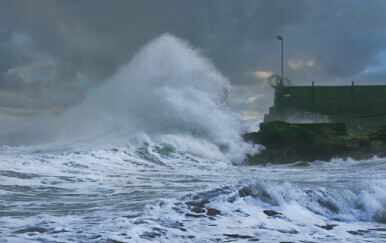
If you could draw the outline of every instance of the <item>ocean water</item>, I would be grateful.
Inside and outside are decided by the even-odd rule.
[[[386,160],[376,158],[366,161],[347,161],[317,162],[307,167],[297,167],[293,165],[250,166],[237,166],[223,161],[206,159],[183,152],[174,152],[166,147],[145,144],[138,147],[125,147],[107,150],[46,152],[37,150],[25,152],[26,148],[2,148],[0,177],[1,185],[1,209],[0,242],[214,242],[235,241],[290,242],[381,242],[386,240],[386,182],[385,178]],[[277,212],[273,217],[266,214],[269,210]]]
[[[386,242],[386,159],[376,158],[363,161],[344,160],[320,161],[301,167],[294,165],[247,166],[242,163],[245,153],[257,153],[262,147],[244,143],[240,135],[249,129],[226,105],[231,89],[228,80],[216,70],[213,64],[187,43],[173,36],[166,34],[145,45],[129,63],[122,66],[106,84],[91,91],[82,103],[59,116],[46,114],[29,121],[1,120],[4,129],[0,131],[0,226],[0,242],[250,242]]]

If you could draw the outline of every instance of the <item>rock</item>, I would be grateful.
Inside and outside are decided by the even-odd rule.
[[[327,230],[331,230],[336,226],[338,225],[334,224],[330,224],[332,225],[326,224],[325,226],[321,226],[317,225],[319,227]]]
[[[33,232],[44,233],[48,231],[48,229],[39,227],[30,227],[32,228],[21,229],[14,232],[14,233],[18,234],[29,233]]]
[[[310,163],[308,162],[301,161],[296,163],[293,165],[296,167],[305,167],[310,165]]]
[[[206,211],[202,208],[198,207],[193,207],[189,210],[191,211],[198,214],[203,213]]]
[[[196,218],[207,217],[204,215],[200,214],[196,214],[186,213],[185,216],[188,217],[192,217]]]
[[[379,157],[386,157],[386,136],[383,128],[376,132],[362,129],[352,130],[347,134],[344,132],[339,123],[301,124],[294,124],[278,121],[266,122],[260,124],[260,131],[244,134],[244,140],[253,143],[263,145],[265,148],[259,154],[246,156],[246,164],[260,164],[264,165],[268,163],[277,164],[283,164],[292,163],[300,161],[311,161],[320,160],[327,161],[333,158],[345,158],[350,157],[354,159],[365,159],[373,157],[375,155]],[[306,166],[306,164],[297,164],[297,166]]]
[[[362,233],[355,231],[346,231],[349,233],[353,235],[364,235]]]
[[[184,203],[190,206],[193,206],[201,208],[203,208],[205,205],[206,204],[210,202],[206,199],[202,199],[204,200],[190,201]]]
[[[207,208],[207,213],[205,213],[209,216],[215,216],[222,213],[221,212],[221,211],[218,210],[213,208]]]
[[[265,210],[263,211],[267,216],[271,216],[280,215],[282,214],[272,210]]]
[[[230,234],[223,234],[223,235],[228,237],[230,238],[245,239],[251,239],[256,238],[251,236],[246,235]]]

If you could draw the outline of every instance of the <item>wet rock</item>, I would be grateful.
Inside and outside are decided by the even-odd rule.
[[[165,224],[167,225],[162,225],[164,226],[173,228],[178,229],[181,231],[185,232],[188,230],[183,227],[185,225],[182,223],[176,222],[174,223],[173,223],[169,225]]]
[[[96,239],[102,237],[101,235],[93,235],[88,238],[89,239]]]
[[[256,144],[260,144],[266,148],[259,153],[254,155],[247,154],[245,162],[249,164],[259,164],[266,165],[267,163],[278,164],[283,164],[294,163],[298,161],[311,161],[320,160],[327,161],[333,158],[342,158],[344,159],[349,157],[356,160],[368,159],[377,156],[382,158],[386,156],[386,129],[380,129],[375,132],[370,130],[360,129],[351,130],[347,133],[334,129],[339,123],[294,124],[281,121],[275,121],[261,123],[259,132],[244,133],[244,140]],[[298,164],[300,166],[307,164]]]
[[[357,230],[357,232],[362,233],[370,233],[370,230]]]
[[[124,243],[124,242],[112,239],[107,239],[106,242],[109,243]]]
[[[148,238],[152,239],[157,238],[161,236],[161,234],[156,232],[146,232],[144,234],[140,235],[141,238],[145,238],[145,239],[147,238],[150,239]]]
[[[301,161],[296,163],[292,166],[299,167],[305,167],[310,166],[310,163],[308,162]]]
[[[232,211],[235,212],[243,216],[244,217],[249,217],[250,215],[244,212],[239,209]]]
[[[212,208],[207,208],[207,213],[205,213],[209,216],[215,216],[222,213],[220,212],[222,211]]]
[[[331,230],[336,226],[338,225],[334,224],[326,224],[325,226],[321,226],[317,225],[319,227],[327,230]]]
[[[186,205],[193,206],[201,208],[203,208],[206,206],[204,205],[210,202],[206,199],[203,200],[199,201],[191,201],[185,202]]]
[[[173,207],[170,209],[172,209],[179,213],[184,213],[184,210],[181,208],[177,207]]]
[[[125,215],[121,217],[130,218],[136,218],[141,214],[134,214],[136,215],[132,214],[134,215]]]
[[[364,235],[362,233],[355,231],[346,231],[349,233],[353,235]]]
[[[15,231],[14,233],[18,234],[29,233],[33,232],[44,233],[48,231],[48,229],[39,227],[30,227],[32,228],[28,228]]]
[[[240,189],[239,192],[239,196],[242,197],[252,196],[253,194],[253,193],[250,187],[244,187]]]
[[[372,228],[368,230],[381,231],[385,231],[386,233],[386,228]]]
[[[198,214],[203,213],[205,213],[205,210],[203,208],[199,207],[193,207],[189,210],[191,211]]]
[[[180,236],[184,239],[193,239],[196,237],[192,235],[186,235],[188,236],[185,235]]]
[[[196,214],[186,213],[185,216],[190,217],[198,218],[205,217],[207,216],[200,214]]]
[[[266,210],[262,211],[268,216],[282,215],[281,214],[281,213],[271,210]]]
[[[64,228],[60,228],[58,227],[56,228],[51,232],[55,234],[55,233],[59,233],[70,232]]]
[[[333,203],[327,200],[323,199],[318,199],[318,202],[321,206],[326,208],[335,213],[339,213],[339,208]]]
[[[223,235],[231,238],[244,239],[252,239],[252,238],[256,239],[255,237],[246,235],[232,234],[223,234]]]
[[[292,229],[288,231],[286,230],[277,230],[278,232],[286,234],[288,233],[291,234],[298,234],[299,232],[294,229]]]

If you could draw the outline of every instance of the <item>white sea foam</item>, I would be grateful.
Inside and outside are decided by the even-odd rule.
[[[357,202],[361,200],[363,194],[371,194],[372,188],[363,188],[359,194],[349,190],[345,191],[338,188],[327,192],[322,188],[313,188],[314,192],[310,193],[311,189],[305,190],[289,184],[272,184],[259,181],[249,185],[240,187],[228,186],[198,193],[178,200],[163,200],[155,205],[149,205],[146,209],[144,215],[131,221],[134,232],[133,236],[138,242],[144,239],[151,240],[155,235],[158,240],[175,239],[185,239],[190,235],[193,242],[224,240],[239,240],[243,239],[269,241],[280,241],[284,239],[288,241],[340,241],[355,242],[364,240],[377,241],[381,236],[375,232],[378,227],[380,231],[384,230],[384,218],[377,224],[372,223],[380,215],[384,214],[385,205],[380,206],[384,201],[384,189],[379,196],[373,195],[364,201],[366,207],[358,207]],[[366,208],[374,203],[375,202],[377,210],[372,212]],[[352,194],[351,200],[346,200],[344,194],[348,192]],[[339,194],[344,198],[334,201],[333,197]],[[267,211],[272,211],[278,213],[274,216],[269,216]],[[145,220],[146,224],[136,225],[140,220]]]
[[[0,225],[0,241],[19,242],[110,242],[114,241],[129,242],[206,242],[259,240],[264,242],[294,241],[378,242],[385,238],[386,160],[378,158],[364,161],[340,160],[313,163],[305,168],[292,165],[248,166],[234,166],[226,161],[240,162],[244,154],[254,148],[242,142],[240,135],[244,128],[234,114],[227,108],[226,101],[229,83],[209,62],[187,44],[170,35],[163,35],[147,45],[107,83],[89,93],[83,103],[58,117],[47,116],[38,118],[30,123],[13,127],[14,136],[23,139],[34,138],[33,146],[10,147],[6,145],[0,146],[0,206],[2,215]],[[11,137],[2,135],[2,143]],[[47,145],[35,145],[44,142],[51,142]]]
[[[0,229],[3,233],[0,238],[12,241],[46,240],[104,242],[115,240],[124,242],[165,241],[190,241],[195,242],[236,240],[289,241],[377,241],[385,228],[385,194],[386,182],[384,178],[385,162],[378,159],[352,163],[318,163],[302,168],[291,165],[274,165],[267,167],[237,166],[175,150],[172,144],[159,145],[140,137],[139,141],[147,141],[140,146],[125,146],[115,149],[101,150],[70,151],[50,153],[38,151],[24,154],[9,152],[0,155],[1,206],[5,208]],[[280,214],[274,216],[268,216],[263,210],[272,210]]]
[[[98,146],[103,148],[107,145],[118,145],[127,144],[129,140],[138,134],[145,134],[155,142],[165,142],[168,137],[176,148],[204,156],[205,149],[210,157],[236,162],[241,162],[246,152],[253,153],[253,147],[242,141],[241,134],[245,128],[234,113],[227,106],[228,95],[230,88],[229,81],[219,72],[209,60],[202,56],[187,43],[169,34],[165,34],[154,40],[142,48],[128,64],[122,66],[114,76],[105,84],[89,92],[83,102],[60,116],[40,116],[15,133],[15,137],[19,136],[25,142],[32,138],[40,142],[47,142],[59,144],[68,143],[90,148]]]

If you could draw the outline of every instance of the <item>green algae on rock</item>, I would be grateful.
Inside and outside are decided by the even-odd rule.
[[[274,121],[270,122],[264,122],[260,124],[260,131],[254,132],[244,134],[244,140],[253,143],[262,145],[265,147],[260,154],[246,156],[246,164],[265,164],[269,163],[276,164],[281,164],[292,163],[300,161],[311,161],[320,160],[327,161],[333,158],[343,158],[364,159],[374,157],[372,156],[386,157],[386,126],[382,126],[378,131],[361,129],[360,127],[346,131],[345,123],[318,123],[296,124],[280,121]]]

